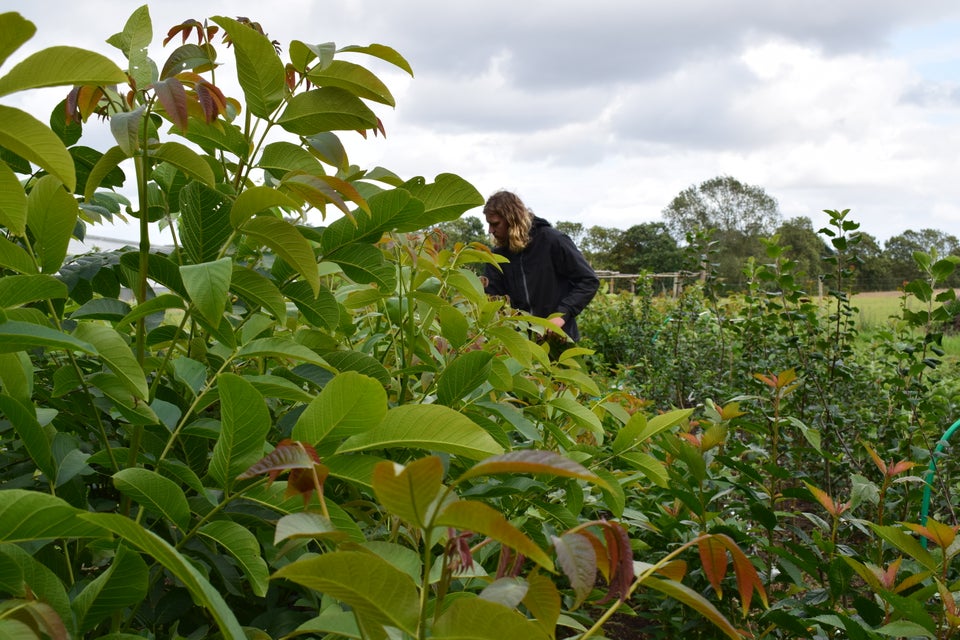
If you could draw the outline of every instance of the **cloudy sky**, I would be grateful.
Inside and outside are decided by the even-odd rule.
[[[453,172],[472,182],[485,196],[502,187],[515,190],[544,218],[621,228],[662,219],[661,211],[681,190],[722,174],[761,187],[778,201],[783,217],[809,216],[817,229],[827,221],[822,209],[849,209],[864,230],[882,241],[905,230],[931,228],[960,236],[960,4],[955,0],[589,0],[259,0],[163,0],[150,8],[156,35],[151,57],[162,62],[168,53],[159,46],[168,28],[188,18],[249,16],[286,47],[292,38],[314,43],[391,45],[410,61],[415,78],[377,68],[397,99],[396,109],[375,107],[388,129],[386,140],[343,134],[353,164],[385,166],[403,177]],[[82,2],[0,0],[0,11],[16,10],[38,25],[38,33],[17,55],[57,43],[95,49],[122,63],[117,51],[104,43],[142,2],[86,0]],[[39,92],[21,104],[41,114],[59,98]]]

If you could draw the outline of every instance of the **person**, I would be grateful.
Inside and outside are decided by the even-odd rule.
[[[569,237],[532,212],[517,195],[509,191],[502,190],[490,195],[483,208],[489,232],[494,241],[493,252],[507,257],[510,262],[497,265],[486,265],[484,270],[486,294],[496,296],[507,296],[512,307],[538,317],[547,318],[575,342],[580,338],[576,318],[593,298],[599,287],[599,280],[591,266]]]

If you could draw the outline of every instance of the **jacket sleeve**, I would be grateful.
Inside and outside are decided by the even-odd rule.
[[[487,295],[498,296],[507,295],[505,278],[503,272],[495,266],[490,264],[485,264],[483,276],[486,278],[485,291]]]
[[[571,239],[564,234],[558,232],[555,249],[555,268],[558,276],[566,280],[569,285],[569,289],[558,305],[558,311],[564,314],[565,318],[573,318],[580,314],[595,295],[599,287],[599,280],[593,269]]]

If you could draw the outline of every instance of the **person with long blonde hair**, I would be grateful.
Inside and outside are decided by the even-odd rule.
[[[515,193],[502,190],[490,195],[483,209],[489,232],[494,242],[494,252],[506,257],[510,262],[485,266],[486,292],[490,295],[507,297],[512,307],[539,317],[547,318],[575,342],[580,337],[575,318],[593,298],[599,287],[599,281],[593,269],[570,238],[533,213]]]

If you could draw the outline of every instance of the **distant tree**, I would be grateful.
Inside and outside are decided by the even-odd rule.
[[[820,236],[814,231],[811,219],[804,216],[798,216],[782,222],[776,230],[776,234],[779,238],[781,246],[788,247],[784,252],[785,256],[797,264],[797,270],[804,274],[811,280],[816,280],[821,274],[823,270],[823,256],[831,251]]]
[[[729,176],[719,176],[706,181],[697,186],[690,186],[675,197],[662,213],[667,226],[676,240],[683,240],[686,235],[699,229],[716,229],[722,233],[735,232],[744,236],[756,238],[770,236],[780,223],[781,217],[776,200],[770,196],[760,186],[747,185]]]
[[[884,291],[896,289],[901,283],[895,281],[892,271],[891,261],[885,254],[877,239],[869,233],[860,232],[860,242],[855,246],[854,253],[859,259],[861,264],[857,270],[856,285],[857,291]]]
[[[583,224],[579,222],[573,222],[559,221],[554,224],[555,228],[569,236],[579,248],[586,234],[586,230]]]
[[[624,232],[618,228],[603,227],[594,225],[588,229],[582,240],[580,248],[584,255],[594,268],[598,270],[618,270],[612,258],[613,249]]]
[[[625,273],[638,273],[642,271],[649,271],[657,273],[671,272],[679,270],[683,262],[683,253],[663,222],[650,222],[632,226],[623,232],[611,251],[611,262],[616,265],[616,270]]]
[[[884,245],[884,255],[890,262],[891,278],[900,286],[905,282],[918,278],[920,273],[913,258],[914,252],[930,253],[935,250],[939,258],[960,254],[960,241],[954,236],[935,229],[923,229],[919,231],[908,230],[887,240]]]
[[[667,227],[677,240],[701,230],[711,229],[716,230],[714,237],[721,249],[718,255],[718,274],[729,287],[738,288],[744,285],[743,267],[748,257],[764,260],[765,254],[760,239],[771,236],[780,224],[781,216],[776,200],[765,192],[761,187],[744,184],[730,176],[720,176],[688,188],[675,197],[662,213]]]
[[[460,242],[466,244],[477,241],[486,243],[488,239],[484,223],[477,216],[463,216],[458,219],[437,224],[436,227],[442,231],[447,238],[447,247],[453,247],[455,243]]]

